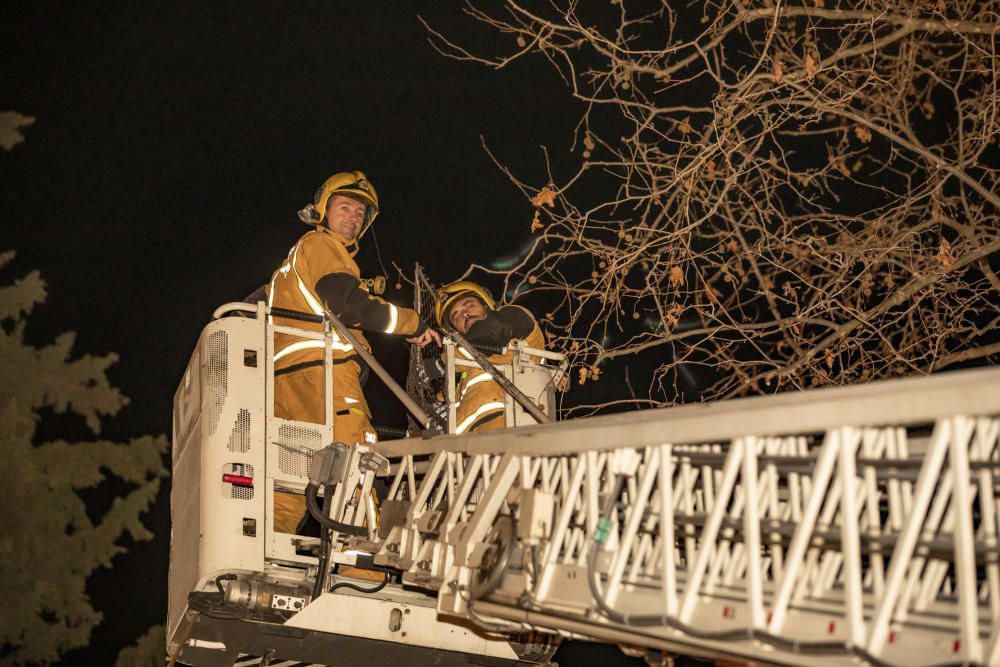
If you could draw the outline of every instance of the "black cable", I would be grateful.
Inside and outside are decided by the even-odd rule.
[[[363,526],[357,526],[336,521],[323,514],[317,500],[318,489],[318,485],[309,482],[305,490],[305,494],[307,502],[307,506],[311,515],[324,527],[347,535],[356,536],[368,536],[368,529]]]
[[[333,593],[336,589],[345,588],[366,594],[371,594],[382,590],[386,586],[390,579],[390,575],[388,571],[384,571],[384,577],[383,581],[372,588],[368,589],[362,587],[350,582],[340,582],[333,585],[327,591]]]
[[[221,575],[215,578],[214,582],[220,594],[225,598],[225,591],[222,586],[221,582],[227,580],[237,580],[237,575],[229,573],[231,574],[227,574]]]
[[[320,556],[318,562],[318,568],[311,598],[315,599],[319,597],[324,589],[329,566],[332,534],[330,530],[321,526]],[[324,496],[322,512],[324,516],[329,516],[329,512],[332,501],[331,494],[327,492]]]
[[[378,244],[376,232],[373,223],[369,227],[371,232],[374,245],[378,262],[382,271],[384,276],[388,279],[389,273],[384,265],[380,252],[379,244]]]

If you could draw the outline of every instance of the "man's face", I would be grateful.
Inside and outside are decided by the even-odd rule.
[[[464,335],[475,322],[485,319],[486,315],[486,309],[482,302],[476,297],[471,295],[460,298],[449,310],[448,319],[453,328]]]
[[[329,229],[343,238],[347,242],[355,240],[364,221],[367,208],[365,204],[355,199],[341,195],[333,195],[327,203],[326,218],[326,223]]]

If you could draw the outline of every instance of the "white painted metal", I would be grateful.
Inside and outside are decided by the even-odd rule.
[[[275,489],[301,493],[307,484],[312,453],[331,444],[334,414],[327,405],[324,425],[275,418],[273,396],[273,334],[286,333],[327,341],[324,367],[326,394],[332,396],[331,333],[273,326],[263,305],[229,304],[216,314],[241,310],[255,317],[227,317],[212,322],[202,333],[174,399],[174,427],[171,559],[168,618],[168,654],[176,658],[184,646],[205,647],[205,639],[186,639],[195,615],[188,606],[188,593],[216,593],[219,575],[235,575],[241,580],[287,586],[289,590],[311,589],[319,559],[296,552],[300,537],[272,530],[273,496]],[[427,594],[390,585],[377,595],[362,598],[346,592],[322,593],[286,622],[285,626],[322,633],[345,634],[424,647],[513,660],[516,656],[507,636],[484,632],[439,614]],[[374,525],[366,503],[353,500],[366,497],[375,475],[361,472],[357,462],[368,447],[353,448],[348,483],[336,487],[332,517],[349,523]],[[398,485],[416,489],[415,461],[404,456],[398,467],[405,472]],[[332,561],[349,563],[355,557],[340,551],[353,545],[341,537]],[[385,622],[395,608],[403,614],[402,630],[393,632]],[[226,483],[222,477],[229,472],[252,478],[252,485]],[[454,469],[454,458],[442,455],[440,462]],[[275,594],[274,600],[305,598]],[[339,656],[330,656],[330,664],[336,664]]]
[[[468,435],[380,443],[379,451],[393,462],[390,499],[410,502],[406,519],[379,542],[377,561],[403,570],[404,580],[437,596],[437,613],[516,630],[536,629],[669,650],[784,664],[1000,664],[1000,557],[997,552],[1000,451],[1000,369],[985,369],[846,387],[585,419]],[[517,532],[505,543],[494,529],[501,514],[517,519],[538,509],[536,493],[552,504],[551,522]],[[496,586],[475,598],[476,583],[490,579]],[[182,412],[187,389],[177,392]]]
[[[287,626],[322,632],[334,631],[339,634],[444,650],[464,652],[513,660],[516,656],[507,641],[497,635],[491,638],[475,632],[472,628],[441,622],[434,606],[428,600],[391,591],[383,591],[373,595],[354,593],[322,596],[288,621]],[[395,609],[401,620],[397,627],[389,622]]]
[[[420,443],[383,443],[382,452],[391,456],[404,445],[411,454],[459,457],[465,452],[505,452],[509,474],[486,482],[485,496],[494,500],[529,486],[555,494],[556,510],[550,539],[543,540],[536,572],[524,556],[486,600],[471,600],[466,585],[483,566],[480,541],[497,515],[496,505],[472,508],[467,522],[478,529],[439,553],[450,565],[438,590],[440,611],[462,615],[485,614],[514,628],[528,625],[640,645],[785,664],[853,664],[859,661],[904,665],[997,663],[997,586],[989,578],[998,570],[996,549],[1000,416],[1000,371],[992,369],[695,407],[602,417],[467,437],[442,437]],[[624,446],[642,459],[637,471],[623,486],[604,550],[596,560],[605,601],[619,616],[602,613],[587,589],[587,564],[599,508],[613,484],[613,457],[603,452]],[[405,535],[415,544],[439,538],[403,526],[382,547]],[[431,469],[416,491],[443,484]],[[427,512],[418,501],[410,510],[413,518]],[[518,516],[516,504],[498,511]]]

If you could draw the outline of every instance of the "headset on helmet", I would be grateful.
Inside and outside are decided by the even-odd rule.
[[[463,280],[454,282],[444,286],[437,291],[435,309],[435,318],[439,327],[443,327],[450,308],[462,298],[466,296],[474,296],[481,300],[487,308],[491,310],[495,309],[495,302],[493,296],[487,288],[471,281]]]
[[[362,201],[366,204],[366,211],[364,223],[357,237],[358,240],[372,224],[379,211],[379,202],[376,190],[361,170],[336,173],[327,179],[314,195],[313,202],[298,212],[299,218],[308,225],[320,225],[325,218],[327,206],[330,198],[335,194],[353,197]]]

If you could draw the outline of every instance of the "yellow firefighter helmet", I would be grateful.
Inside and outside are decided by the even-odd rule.
[[[299,211],[299,218],[308,224],[313,225],[321,224],[325,218],[328,201],[334,194],[352,197],[363,201],[366,205],[365,220],[356,240],[360,238],[371,225],[379,211],[379,199],[375,189],[362,171],[348,171],[334,174],[326,180],[316,192],[311,203]]]
[[[466,280],[461,280],[446,285],[438,290],[435,307],[435,317],[439,327],[443,327],[449,310],[457,301],[466,296],[474,296],[480,299],[489,310],[495,309],[495,300],[488,289],[474,282]]]

